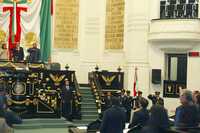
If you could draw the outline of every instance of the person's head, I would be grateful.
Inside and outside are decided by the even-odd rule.
[[[194,91],[192,94],[193,102],[196,103],[197,101],[197,95],[199,95],[200,94],[199,91]]]
[[[142,97],[142,91],[138,91],[138,96],[141,97]]]
[[[107,92],[107,96],[111,96],[111,92]]]
[[[118,97],[114,96],[112,96],[111,101],[112,101],[112,105],[114,105],[119,106],[120,104],[120,99]]]
[[[7,47],[6,43],[3,43],[2,45],[2,49],[7,49]]]
[[[159,97],[160,96],[160,92],[156,91],[155,94],[156,97]]]
[[[148,100],[144,98],[140,98],[139,101],[141,107],[143,108],[147,108],[148,104]]]
[[[166,109],[164,108],[165,107],[157,104],[156,104],[152,106],[150,110],[150,121],[149,119],[150,123],[148,124],[154,124],[152,125],[158,127],[162,128],[166,128],[169,127],[168,115]]]
[[[130,96],[130,91],[128,89],[126,92],[127,96]]]
[[[180,96],[180,101],[182,105],[186,105],[192,102],[193,102],[192,96],[192,92],[189,90],[188,90],[185,89],[181,91]]]
[[[65,81],[65,85],[69,85],[69,81],[66,77]]]
[[[32,46],[34,47],[32,48],[34,48],[38,47],[37,46],[36,42],[35,44],[34,42]]]
[[[200,94],[198,94],[194,97],[196,97],[194,103],[200,105]]]
[[[121,95],[125,95],[125,89],[122,89],[121,91]]]

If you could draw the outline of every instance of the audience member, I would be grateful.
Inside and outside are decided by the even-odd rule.
[[[194,103],[198,111],[198,124],[200,121],[200,93],[197,93],[194,97]]]
[[[138,96],[137,97],[133,99],[133,108],[134,110],[138,108],[140,108],[140,102],[139,102],[142,97],[143,99],[142,95],[142,91],[139,91],[137,92]]]
[[[111,92],[107,92],[107,94],[105,98],[105,110],[111,107],[112,106],[111,97]]]
[[[17,42],[16,46],[17,47],[13,49],[12,52],[13,55],[12,56],[13,61],[16,62],[22,62],[24,59],[24,51],[22,47],[21,48],[19,42]]]
[[[11,129],[7,124],[5,118],[5,114],[3,109],[0,109],[0,133],[10,133]]]
[[[125,91],[126,93],[125,89],[122,89],[121,91],[121,95],[119,95],[120,97],[120,101],[122,106],[125,107],[126,102],[127,98],[126,94]]]
[[[193,91],[192,96],[193,102],[196,103],[197,103],[197,97],[196,97],[199,93],[200,95],[200,92],[198,91]]]
[[[102,91],[101,98],[101,110],[103,113],[106,109],[105,96],[105,95]]]
[[[112,107],[108,109],[104,112],[103,118],[100,129],[100,133],[123,133],[123,129],[125,128],[126,116],[126,114],[123,108],[120,107],[120,101],[118,97],[113,96],[112,99]]]
[[[131,110],[133,107],[133,99],[131,95],[130,97],[130,92],[128,89],[126,92],[127,96],[126,97],[125,104],[124,105],[126,106],[124,106],[126,110],[126,122],[129,122],[130,120]]]
[[[21,124],[22,123],[22,119],[14,112],[9,109],[7,105],[7,99],[5,96],[3,101],[1,101],[0,106],[0,110],[3,111],[4,117],[8,126],[11,127],[14,125],[12,124]]]
[[[167,129],[169,128],[169,123],[167,111],[164,107],[164,106],[158,104],[154,104],[156,105],[153,105],[150,111],[150,116],[149,120],[147,124],[141,131],[141,133],[167,133]]]
[[[175,126],[178,127],[194,127],[198,125],[198,111],[195,105],[193,104],[192,93],[191,91],[185,89],[185,90],[182,91],[180,97],[180,101],[182,105],[180,105],[180,106],[176,108],[175,119]]]
[[[147,109],[148,104],[148,100],[144,99],[146,98],[141,98],[139,101],[139,106],[141,106],[137,109],[135,111],[132,117],[132,123],[131,121],[128,127],[131,128],[137,125],[141,126],[142,127],[144,126],[149,119],[149,111]]]

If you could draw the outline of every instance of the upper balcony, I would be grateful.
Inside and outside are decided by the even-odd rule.
[[[186,44],[186,50],[188,46],[188,49],[192,47],[191,43],[192,44],[199,44],[200,42],[200,19],[157,19],[155,20],[151,20],[148,40],[153,43],[157,43],[162,44],[167,42],[169,45],[169,43],[176,44]]]

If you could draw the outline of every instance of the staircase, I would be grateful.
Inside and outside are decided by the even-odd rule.
[[[56,119],[44,118],[40,118],[36,119],[24,119],[22,124],[16,125],[14,125],[14,133],[30,133],[28,132],[33,133],[33,132],[42,133],[47,131],[51,131],[47,133],[53,133],[54,130],[55,132],[59,131],[59,133],[66,133],[66,129],[70,126],[72,126],[74,125],[70,122],[66,121],[63,119],[58,119],[54,118]]]
[[[82,95],[81,107],[82,119],[80,120],[74,120],[73,123],[75,126],[86,126],[90,123],[94,121],[98,118],[98,114],[96,105],[95,100],[91,91],[90,87],[80,87],[79,90],[80,88],[81,97]]]

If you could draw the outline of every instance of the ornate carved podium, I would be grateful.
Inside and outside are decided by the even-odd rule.
[[[76,79],[75,75],[75,71],[61,70],[49,70],[45,69],[45,64],[28,64],[8,62],[0,62],[0,75],[1,81],[0,83],[9,97],[8,101],[8,105],[10,109],[16,112],[20,115],[25,118],[38,117],[61,117],[60,91],[61,86],[63,83],[65,78],[68,78],[74,88],[76,88],[75,85]],[[76,94],[77,90],[73,93]]]

